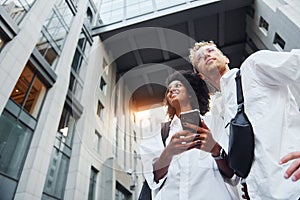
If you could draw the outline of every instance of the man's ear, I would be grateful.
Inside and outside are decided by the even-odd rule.
[[[228,64],[230,63],[230,61],[228,57],[226,56],[224,56],[225,60],[225,63]]]
[[[198,75],[200,79],[205,80],[205,76],[204,78],[203,74],[199,73],[196,75]]]

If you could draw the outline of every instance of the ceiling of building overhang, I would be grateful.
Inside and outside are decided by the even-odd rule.
[[[188,49],[192,47],[195,41],[208,40],[213,40],[230,59],[230,67],[238,67],[245,57],[246,29],[246,14],[253,0],[223,0],[217,2],[174,13],[149,20],[129,25],[121,28],[97,27],[93,30],[93,35],[99,35],[107,52],[117,66],[118,81],[126,87],[126,95],[135,102],[133,108],[137,111],[148,109],[162,102],[165,92],[164,83],[166,78],[173,70],[184,69],[193,69],[188,60]]]

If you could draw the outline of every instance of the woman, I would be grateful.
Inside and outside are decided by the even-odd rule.
[[[176,72],[169,76],[166,82],[168,88],[165,97],[167,108],[167,113],[171,121],[170,126],[169,135],[164,146],[160,134],[157,134],[153,137],[141,142],[141,155],[144,175],[152,191],[152,199],[157,200],[196,200],[207,199],[211,200],[228,199],[233,199],[226,187],[223,178],[229,179],[233,176],[233,172],[228,166],[226,153],[222,148],[220,144],[215,141],[212,134],[202,120],[202,128],[191,124],[184,124],[185,127],[196,131],[188,131],[183,129],[180,119],[180,113],[197,109],[199,109],[202,116],[209,110],[209,98],[208,89],[204,81],[191,72],[185,71]]]

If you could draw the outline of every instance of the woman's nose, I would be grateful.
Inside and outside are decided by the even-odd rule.
[[[172,87],[170,90],[169,88],[169,93],[171,93],[171,95],[174,91],[174,89]]]
[[[172,94],[173,94],[175,90],[176,89],[172,87],[169,89],[169,93]]]

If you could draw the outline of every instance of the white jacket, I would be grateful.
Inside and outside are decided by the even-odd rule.
[[[285,179],[284,174],[291,162],[283,165],[279,165],[280,158],[291,152],[300,150],[300,114],[299,109],[289,88],[289,84],[300,84],[300,50],[289,52],[274,52],[263,50],[253,54],[241,65],[242,84],[244,96],[245,111],[252,124],[255,135],[255,158],[249,175],[246,180],[251,200],[293,200],[297,200],[300,196],[300,181],[294,182],[290,179]],[[236,68],[226,73],[221,79],[221,91],[223,99],[224,119],[227,124],[235,115],[237,107],[236,102],[236,82],[235,84]]]

